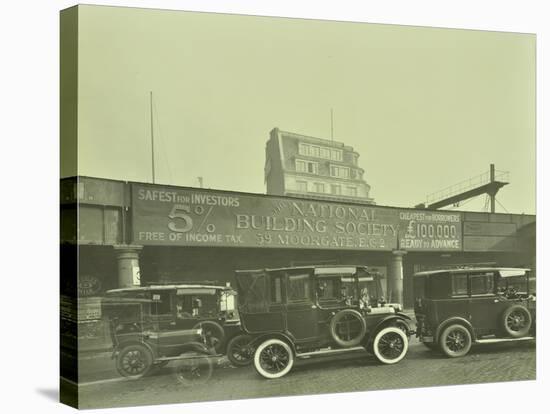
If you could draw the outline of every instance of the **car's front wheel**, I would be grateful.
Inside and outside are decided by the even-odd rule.
[[[129,379],[139,379],[149,372],[153,365],[153,357],[150,350],[145,345],[139,344],[132,344],[121,349],[117,356],[116,363],[116,367],[119,374]]]
[[[449,357],[460,357],[466,355],[470,350],[472,343],[472,338],[468,329],[464,326],[460,324],[454,324],[445,328],[442,333],[439,340],[439,345],[442,352]]]
[[[379,331],[376,335],[373,342],[373,353],[379,361],[385,364],[395,364],[405,357],[408,349],[408,339],[402,329],[394,326],[389,326]]]
[[[514,338],[518,338],[524,336],[528,334],[532,324],[532,320],[531,315],[528,309],[522,305],[517,304],[509,308],[504,312],[503,317],[504,331],[510,336]]]
[[[203,321],[196,324],[192,329],[202,329],[204,335],[206,340],[207,345],[212,348],[218,353],[220,353],[222,349],[225,337],[225,333],[222,326],[216,322],[212,321]]]
[[[260,375],[266,378],[271,379],[279,378],[287,374],[291,369],[294,363],[294,355],[290,346],[282,340],[273,338],[266,341],[259,345],[254,354],[254,362],[255,368]]]

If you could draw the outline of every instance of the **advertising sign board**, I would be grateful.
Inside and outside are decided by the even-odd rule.
[[[364,250],[388,251],[398,248],[425,250],[461,250],[461,222],[459,213],[434,212],[430,213],[413,210],[405,210],[367,205],[266,196],[133,183],[132,188],[132,205],[133,243],[145,245],[212,246]]]

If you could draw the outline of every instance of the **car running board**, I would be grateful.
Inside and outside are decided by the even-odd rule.
[[[326,349],[315,351],[302,353],[298,353],[297,352],[296,357],[301,359],[305,359],[309,358],[313,356],[328,355],[341,353],[354,351],[358,351],[360,350],[365,351],[365,348],[360,346],[356,346],[358,347],[343,348],[333,349]]]
[[[527,336],[529,337],[511,338],[497,338],[481,339],[474,341],[477,344],[487,344],[491,343],[510,342],[530,340],[532,340],[536,338],[532,336]]]

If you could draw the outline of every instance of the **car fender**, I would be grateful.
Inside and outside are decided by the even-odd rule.
[[[153,349],[147,342],[137,339],[130,339],[123,341],[118,343],[118,344],[114,349],[113,354],[112,352],[111,358],[114,359],[119,352],[124,348],[127,346],[137,344],[145,346],[151,353],[153,357],[154,360],[157,356]]]
[[[384,325],[391,321],[396,320],[403,320],[407,322],[413,320],[408,316],[407,315],[400,313],[396,313],[388,316],[379,321],[374,327],[374,328],[370,330],[371,334],[368,336],[372,336],[372,333],[377,331]]]
[[[406,314],[401,312],[396,312],[395,315],[397,315],[406,320],[411,321],[412,321],[412,318]]]
[[[439,337],[442,331],[449,325],[454,323],[458,323],[464,325],[469,330],[472,337],[472,341],[476,340],[475,332],[471,323],[466,319],[462,317],[452,317],[445,320],[439,324],[435,332],[434,341],[439,342]]]
[[[296,355],[297,351],[294,344],[294,340],[292,336],[288,334],[279,332],[272,332],[270,333],[266,333],[258,336],[253,339],[250,345],[256,348],[263,342],[269,339],[279,339],[287,343],[291,348],[294,354]]]

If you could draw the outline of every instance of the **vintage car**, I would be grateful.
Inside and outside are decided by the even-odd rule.
[[[280,378],[290,371],[296,358],[308,358],[320,355],[329,355],[360,350],[366,350],[375,355],[380,362],[387,364],[397,363],[407,354],[410,318],[401,312],[399,304],[386,304],[382,297],[382,288],[379,275],[368,271],[365,266],[304,266],[274,269],[246,270],[236,272],[237,289],[239,294],[239,311],[243,330],[253,337],[252,346],[257,348],[254,354],[254,365],[258,373],[265,378]]]
[[[535,294],[531,290],[530,270],[522,268],[499,268],[488,267],[460,269],[427,271],[414,274],[413,287],[415,299],[415,314],[417,322],[417,338],[429,348],[442,351],[448,357],[458,357],[466,355],[473,344],[477,344],[534,339],[535,332]]]
[[[120,374],[127,377],[136,378],[145,375],[154,365],[161,366],[180,357],[182,353],[192,351],[212,355],[218,355],[227,352],[232,363],[236,365],[245,365],[251,363],[253,350],[247,346],[251,339],[241,331],[240,323],[235,306],[235,291],[229,287],[203,284],[160,284],[147,286],[117,289],[108,291],[103,301],[103,307],[111,322],[111,333],[114,349],[113,357],[117,360],[116,366]]]

